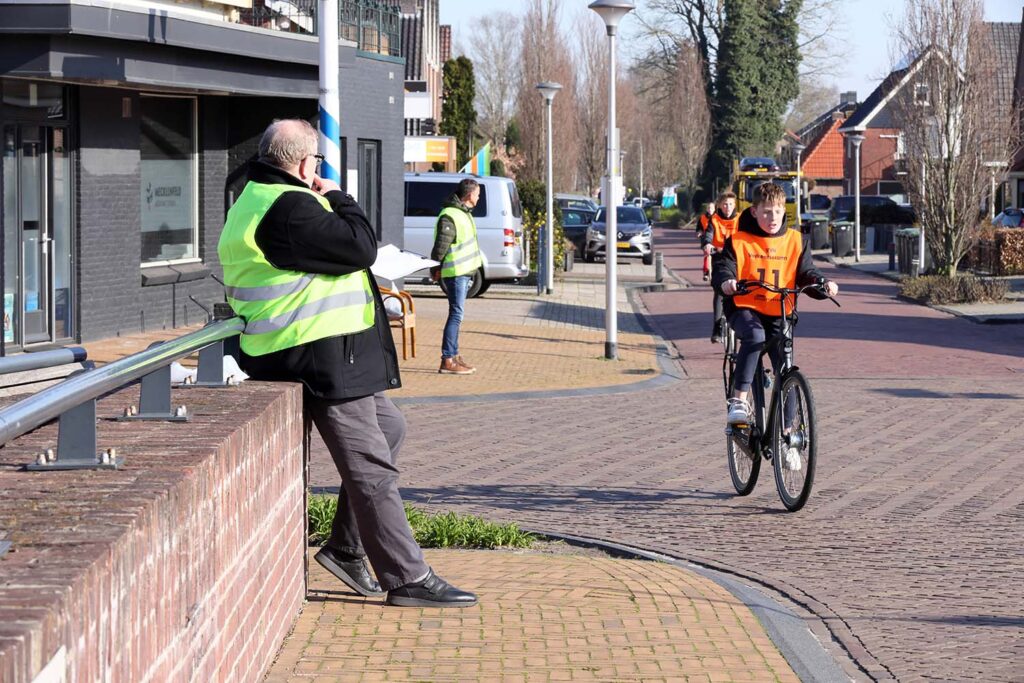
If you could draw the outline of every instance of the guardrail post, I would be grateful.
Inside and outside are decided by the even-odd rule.
[[[138,408],[131,406],[125,410],[125,414],[119,417],[118,421],[162,421],[185,422],[191,418],[184,404],[172,411],[171,404],[171,369],[169,365],[163,367],[144,376],[141,383],[140,400]]]
[[[655,278],[655,282],[663,282],[663,265],[664,261],[662,252],[659,251],[654,254]]]
[[[33,471],[88,469],[116,469],[124,462],[124,458],[117,455],[115,449],[107,449],[100,453],[97,448],[96,423],[96,399],[94,398],[60,414],[58,425],[58,443],[56,451],[48,449],[37,456],[36,462],[26,465],[26,470]]]

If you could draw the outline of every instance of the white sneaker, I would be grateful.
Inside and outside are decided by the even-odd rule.
[[[795,447],[789,447],[785,453],[783,462],[786,468],[793,471],[800,471],[802,468],[802,461],[799,449]]]
[[[750,423],[750,409],[745,399],[729,398],[728,403],[727,423],[730,425],[745,425]]]

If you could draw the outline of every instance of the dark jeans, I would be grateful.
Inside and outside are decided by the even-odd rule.
[[[306,394],[305,405],[333,458],[342,480],[338,496],[338,508],[326,546],[346,554],[367,557],[383,590],[391,590],[415,581],[427,573],[428,566],[408,524],[398,486],[397,456],[405,437],[406,425],[404,416],[384,394],[339,401],[320,399]]]
[[[763,315],[750,309],[738,308],[729,319],[729,323],[735,332],[739,343],[734,381],[734,391],[749,391],[759,369],[758,360],[767,340],[781,332],[782,318]],[[798,409],[796,392],[789,391],[787,396],[783,397],[783,410],[785,417],[785,426],[787,430],[792,427]],[[772,345],[768,354],[777,379],[785,359],[784,349],[779,345]],[[766,405],[769,397],[765,395]]]
[[[448,316],[443,331],[441,355],[442,359],[456,357],[459,353],[458,346],[460,329],[463,318],[464,308],[469,288],[472,282],[472,275],[463,275],[450,278],[443,278],[449,304]]]

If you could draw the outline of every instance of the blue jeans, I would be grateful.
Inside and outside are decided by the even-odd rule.
[[[449,310],[443,333],[441,354],[442,359],[455,357],[459,355],[458,346],[460,328],[463,317],[465,302],[469,288],[472,282],[472,275],[463,275],[450,278],[444,278],[444,284],[449,303]]]

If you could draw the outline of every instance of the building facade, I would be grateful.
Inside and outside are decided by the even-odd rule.
[[[439,0],[401,0],[402,55],[405,59],[405,134],[411,136],[436,135],[440,132],[443,62],[441,58],[441,37],[439,19]]]
[[[248,3],[146,3],[121,0],[105,3],[65,0],[32,4],[0,0],[0,132],[2,143],[4,353],[202,322],[206,309],[224,298],[216,247],[227,209],[244,186],[246,162],[255,158],[259,136],[273,118],[300,117],[315,123],[319,88],[315,4]],[[402,244],[402,202],[389,201],[403,192],[402,60],[398,54],[397,10],[390,30],[384,16],[376,21],[376,32],[359,27],[370,43],[339,43],[343,182],[362,204],[382,241]]]

